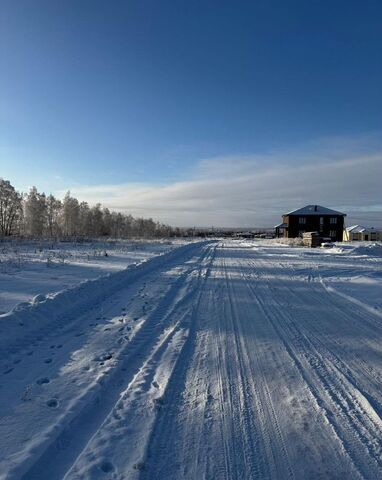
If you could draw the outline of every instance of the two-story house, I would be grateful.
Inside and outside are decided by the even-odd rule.
[[[318,232],[320,236],[330,238],[334,241],[343,241],[344,218],[346,214],[318,205],[307,205],[307,206],[290,212],[283,215],[283,222],[275,227],[276,233],[276,237],[282,237],[291,238],[302,237],[305,232]]]

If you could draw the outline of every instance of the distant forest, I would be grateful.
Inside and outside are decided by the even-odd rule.
[[[24,194],[17,191],[8,180],[0,179],[0,237],[16,236],[37,237],[89,237],[94,238],[104,236],[116,238],[129,238],[133,237],[156,238],[167,237],[181,234],[180,230],[154,221],[151,219],[137,218],[104,208],[99,203],[92,207],[86,202],[80,202],[68,192],[62,201],[56,198],[51,194],[39,193],[36,187],[32,187],[28,193]]]

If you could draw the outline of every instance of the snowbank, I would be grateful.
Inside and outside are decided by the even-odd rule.
[[[331,249],[331,253],[345,254],[355,256],[382,257],[382,244],[378,242],[376,243],[354,242],[349,243],[338,243],[335,248]]]
[[[0,315],[0,351],[4,352],[23,347],[27,347],[36,336],[43,336],[52,330],[69,323],[73,316],[77,317],[118,290],[126,287],[128,283],[183,255],[187,252],[199,247],[201,243],[192,243],[177,248],[167,253],[162,254],[138,264],[131,265],[123,270],[105,275],[95,279],[85,281],[75,286],[54,294],[43,295],[39,294],[30,302],[23,302],[7,313]]]
[[[78,284],[82,281],[97,278],[102,275],[125,269],[129,265],[151,258],[158,254],[167,252],[180,245],[188,243],[182,239],[164,240],[116,240],[111,241],[96,239],[88,242],[40,242],[25,240],[12,240],[0,242],[0,314],[4,314],[21,302],[30,302],[36,295],[53,293],[58,292]]]

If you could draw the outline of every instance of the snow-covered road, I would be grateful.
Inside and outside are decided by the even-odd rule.
[[[336,292],[324,282],[331,265],[320,255],[311,255],[300,270],[288,255],[294,249],[266,246],[254,247],[237,242],[203,242],[184,246],[92,285],[105,293],[91,296],[84,288],[72,289],[73,305],[59,297],[15,313],[18,328],[10,328],[11,316],[2,331],[0,373],[0,478],[32,480],[115,479],[167,480],[190,479],[382,479],[382,317],[379,311]],[[51,312],[51,322],[42,321]],[[27,323],[28,314],[33,320],[33,326]],[[4,342],[8,327],[9,339]]]

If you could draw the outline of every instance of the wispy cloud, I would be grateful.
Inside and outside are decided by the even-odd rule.
[[[188,179],[164,185],[129,183],[125,184],[72,187],[71,191],[76,196],[91,203],[101,202],[107,207],[143,216],[150,216],[158,220],[181,226],[203,225],[228,226],[270,226],[279,221],[281,213],[306,204],[315,203],[337,208],[349,213],[348,222],[382,224],[382,150],[373,135],[359,139],[331,139],[306,145],[287,152],[271,152],[265,155],[232,156],[200,160]]]

